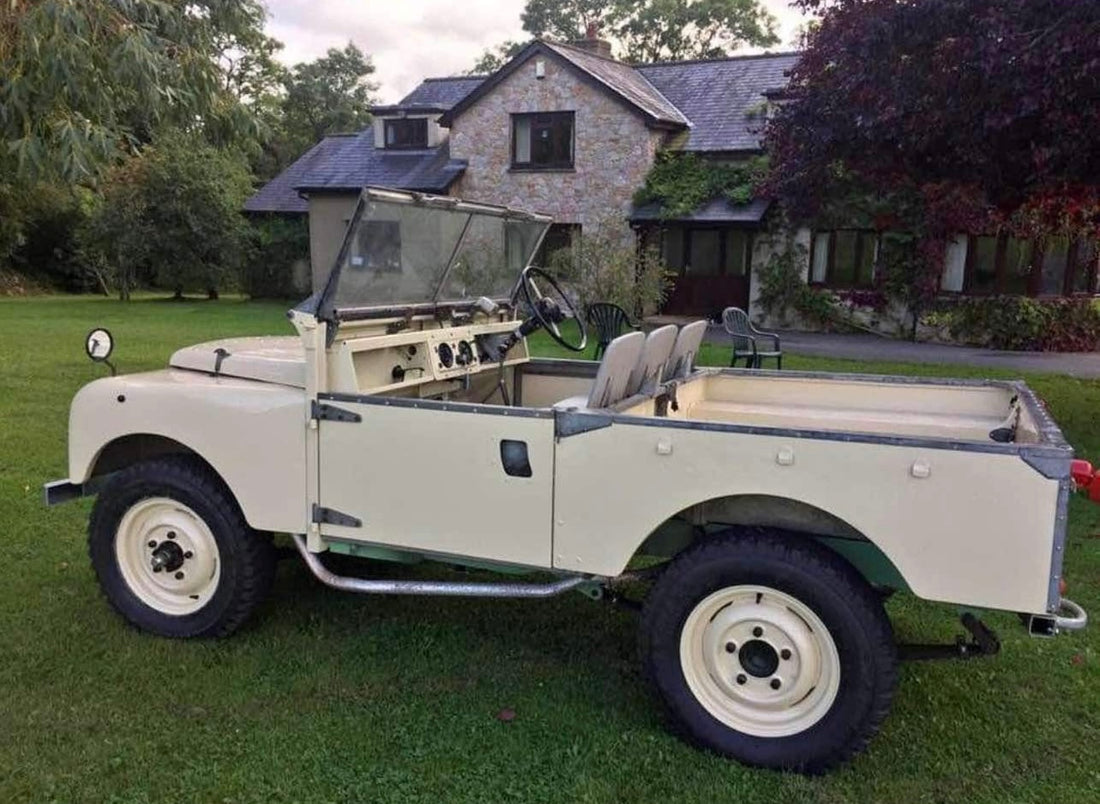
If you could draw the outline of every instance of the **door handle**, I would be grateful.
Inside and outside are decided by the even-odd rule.
[[[500,453],[503,469],[508,476],[517,477],[531,477],[533,473],[529,460],[527,442],[516,440],[505,439],[500,441]]]

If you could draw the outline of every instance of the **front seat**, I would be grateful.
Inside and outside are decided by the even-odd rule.
[[[672,353],[678,330],[675,325],[667,325],[653,330],[647,335],[642,353],[637,364],[632,371],[624,393],[627,397],[640,393],[651,393],[661,381]]]
[[[640,332],[630,332],[612,340],[605,351],[593,384],[587,396],[581,395],[568,398],[554,404],[554,409],[595,409],[608,407],[624,399],[627,395],[626,390],[631,374],[641,357],[647,336]]]

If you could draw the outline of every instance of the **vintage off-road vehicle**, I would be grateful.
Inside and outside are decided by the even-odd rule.
[[[546,217],[457,200],[369,189],[362,193],[324,288],[289,314],[298,336],[221,340],[179,350],[166,370],[100,379],[81,389],[71,405],[68,479],[46,485],[48,503],[98,493],[88,529],[92,564],[109,602],[138,629],[170,637],[223,637],[238,628],[269,589],[276,559],[271,533],[289,533],[310,572],[330,587],[360,593],[541,598],[571,590],[615,600],[644,589],[639,628],[641,663],[679,730],[695,743],[750,764],[820,773],[860,751],[885,717],[893,694],[899,652],[882,601],[894,589],[959,606],[972,639],[949,646],[907,646],[917,656],[995,653],[997,637],[977,618],[983,608],[1017,612],[1036,635],[1083,627],[1086,615],[1060,589],[1071,473],[1092,482],[1043,407],[1023,383],[695,368],[704,321],[614,339],[599,363],[531,358],[525,337],[541,327],[565,347],[583,349],[586,331],[574,303],[549,275],[529,264],[550,224]],[[334,573],[320,558],[327,552],[397,562],[432,561],[537,577],[484,583],[449,573],[437,581],[384,579]],[[108,332],[90,334],[88,354],[103,360],[111,353]]]

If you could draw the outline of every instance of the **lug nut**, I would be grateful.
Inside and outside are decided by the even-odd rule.
[[[738,674],[736,678],[736,682],[740,685],[746,684],[747,679],[744,674]]]
[[[181,571],[175,573],[174,577],[178,580],[182,580],[184,577],[184,573]]]
[[[781,650],[780,655],[783,660],[789,660],[791,657],[791,651],[785,648]]]
[[[736,652],[737,647],[734,642],[727,642],[725,646],[726,653],[732,653]]]
[[[781,681],[777,678],[773,678],[770,683],[770,685],[773,690],[778,690],[781,686]]]
[[[191,551],[187,551],[183,554],[185,559],[190,559],[193,557],[193,553]],[[789,651],[788,654],[789,656]]]
[[[167,538],[173,540],[176,538],[176,533],[173,531],[169,531],[167,535]]]
[[[752,632],[754,637],[760,638],[763,633],[763,629],[759,626],[756,626]]]
[[[157,546],[157,542],[154,540],[150,540],[147,544],[147,546],[151,549],[155,549]]]

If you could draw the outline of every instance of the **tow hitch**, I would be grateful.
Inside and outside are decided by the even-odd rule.
[[[972,637],[969,643],[964,635],[957,636],[954,644],[947,645],[935,644],[903,644],[898,646],[898,656],[900,660],[911,661],[948,659],[966,659],[997,654],[1000,649],[1000,642],[996,634],[979,619],[967,611],[960,618],[962,624]]]

